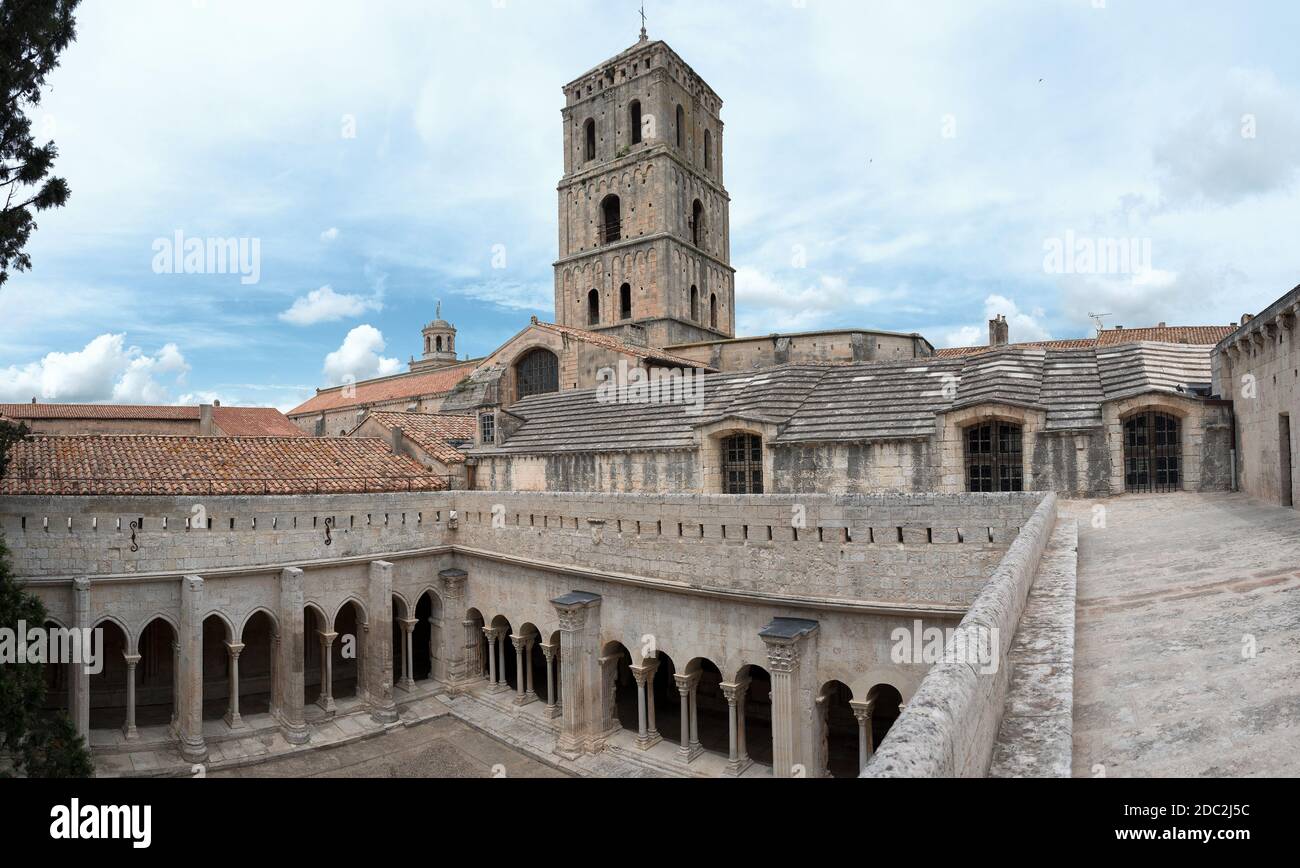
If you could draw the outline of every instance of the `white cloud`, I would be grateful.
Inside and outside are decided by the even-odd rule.
[[[394,358],[386,358],[380,355],[386,348],[386,343],[381,332],[367,323],[352,329],[345,338],[339,349],[327,355],[323,370],[329,384],[334,385],[398,373],[402,368],[401,362]]]
[[[0,399],[11,401],[26,401],[34,397],[41,401],[133,403],[163,404],[171,402],[171,387],[184,384],[190,368],[178,346],[169,343],[154,355],[147,354],[137,346],[125,347],[125,334],[106,334],[97,337],[78,352],[50,352],[39,361],[0,369]]]
[[[1052,340],[1052,334],[1042,322],[1046,314],[1042,308],[1035,308],[1028,312],[1022,311],[1014,300],[998,294],[992,294],[985,298],[984,309],[986,320],[991,320],[1000,315],[1008,319],[1009,339],[1011,343],[1020,343]],[[944,347],[980,346],[987,343],[987,322],[981,325],[963,325],[946,333],[940,343]]]
[[[320,238],[322,242],[329,243],[335,241],[339,236],[339,231],[337,227],[331,227],[321,233]]]
[[[279,315],[280,320],[299,326],[307,326],[325,322],[331,322],[350,317],[357,317],[368,311],[379,311],[383,309],[383,302],[377,298],[368,298],[354,294],[338,294],[328,284],[322,287],[296,299],[290,308]]]

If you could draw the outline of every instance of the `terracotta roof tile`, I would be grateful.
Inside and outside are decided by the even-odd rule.
[[[12,445],[8,469],[0,480],[0,495],[140,495],[295,494],[438,490],[447,484],[408,457],[394,455],[383,440],[371,438],[249,437],[205,437],[130,435],[34,436]]]
[[[430,455],[445,464],[463,463],[466,455],[459,449],[450,445],[450,441],[473,441],[475,436],[476,418],[471,416],[440,414],[416,414],[389,412],[373,412],[367,419],[373,419],[387,429],[400,428],[405,436]]]
[[[2,403],[0,407],[0,414],[13,419],[81,419],[198,420],[200,416],[199,406],[160,406],[104,404],[15,403]]]
[[[301,405],[289,411],[288,416],[305,415],[394,401],[439,396],[451,391],[463,379],[473,373],[480,361],[473,361],[421,373],[407,373],[353,384],[355,391],[350,397],[344,395],[343,386],[320,390],[316,395]]]
[[[1234,326],[1191,326],[1179,327],[1157,326],[1142,328],[1117,328],[1104,330],[1095,338],[1070,339],[1009,344],[1013,348],[1038,348],[1058,350],[1071,349],[1084,349],[1133,343],[1148,342],[1213,346],[1233,331]],[[939,358],[957,358],[987,352],[991,347],[985,346],[938,349],[935,355]]]
[[[226,436],[279,436],[292,437],[307,436],[304,432],[296,426],[281,412],[273,408],[214,407],[213,413],[214,421]]]

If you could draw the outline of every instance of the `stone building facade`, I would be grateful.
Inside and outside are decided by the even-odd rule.
[[[1300,502],[1300,472],[1295,465],[1300,458],[1300,340],[1296,318],[1300,315],[1300,286],[1280,298],[1257,316],[1244,316],[1240,327],[1219,343],[1214,352],[1214,390],[1232,401],[1237,421],[1236,459],[1237,481],[1241,489],[1262,500],[1293,507]]]
[[[1196,390],[1210,381],[1209,358],[1201,346],[1145,343],[1077,351],[1007,347],[972,356],[840,365],[790,365],[747,374],[714,374],[695,379],[690,394],[680,398],[666,389],[608,395],[598,388],[530,398],[511,407],[514,426],[470,450],[478,486],[487,489],[733,493],[904,493],[982,491],[1055,491],[1076,496],[1118,494],[1126,491],[1223,490],[1231,487],[1232,407]],[[747,455],[735,455],[738,438],[745,438]]]

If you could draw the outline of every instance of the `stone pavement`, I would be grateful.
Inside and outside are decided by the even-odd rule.
[[[1131,495],[1103,501],[1062,501],[1062,515],[1077,517],[1080,530],[1074,700],[1074,775],[1079,776],[1300,776],[1300,672],[1295,660],[1300,644],[1300,512],[1263,504],[1239,494]],[[1105,527],[1093,526],[1096,506],[1104,508]]]

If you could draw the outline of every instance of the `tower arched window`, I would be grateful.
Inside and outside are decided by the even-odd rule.
[[[704,206],[700,200],[696,199],[693,205],[691,223],[691,233],[692,243],[697,247],[701,247],[704,236]]]
[[[631,319],[633,314],[632,307],[632,291],[629,283],[623,283],[620,289],[620,319],[626,320]]]
[[[588,310],[588,325],[593,326],[600,325],[600,300],[598,290],[592,289],[588,294],[588,300],[587,304]]]
[[[534,395],[559,392],[558,369],[558,357],[548,350],[540,347],[527,352],[515,365],[516,379],[516,398],[521,399]]]
[[[699,302],[697,286],[693,285],[690,288],[690,316],[692,321],[698,322],[700,318],[699,315]]]
[[[718,311],[717,298],[716,294],[711,294],[710,299],[710,324],[711,328],[718,329]]]
[[[615,242],[621,239],[621,201],[617,195],[609,195],[601,203],[601,224],[599,229],[600,243],[607,244]]]
[[[593,161],[596,157],[596,129],[594,119],[588,119],[585,125],[585,161]]]
[[[703,157],[705,170],[710,170],[712,166],[712,142],[711,131],[707,129],[704,132],[704,152]]]
[[[684,149],[685,145],[685,112],[683,106],[679,104],[676,109],[676,144],[679,149]]]
[[[438,336],[435,340],[436,350],[437,352],[441,353],[443,349],[443,344],[442,337]]]
[[[630,139],[633,144],[638,144],[642,142],[642,109],[640,101],[633,101],[630,106],[629,114],[629,118],[631,129],[630,131],[631,135]]]

